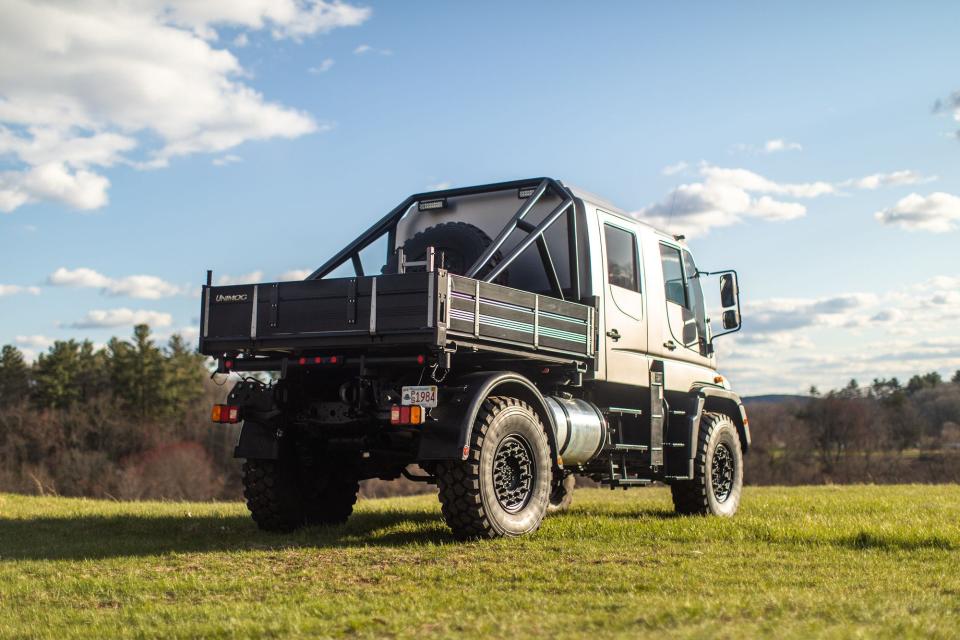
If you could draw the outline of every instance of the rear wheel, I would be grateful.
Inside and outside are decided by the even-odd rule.
[[[490,397],[484,402],[473,428],[468,459],[464,461],[449,461],[438,464],[439,495],[444,518],[456,537],[463,539],[477,538],[514,537],[534,532],[539,527],[546,512],[551,490],[551,464],[549,447],[543,425],[529,406],[517,399],[504,397]]]
[[[350,516],[357,497],[359,486],[356,475],[348,468],[325,466],[318,469],[310,468],[304,469],[292,455],[283,455],[279,460],[246,460],[243,469],[244,496],[253,519],[261,530],[285,532],[306,525],[331,525],[344,523]]]
[[[738,511],[743,485],[743,457],[739,437],[735,425],[729,416],[716,413],[705,413],[701,420],[695,460],[693,480],[675,482],[671,487],[675,512],[686,515],[713,515],[731,517]]]

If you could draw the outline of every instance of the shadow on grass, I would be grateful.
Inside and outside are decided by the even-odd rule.
[[[221,551],[256,551],[301,548],[323,549],[374,546],[400,547],[414,545],[450,543],[455,540],[438,513],[425,511],[355,513],[345,525],[325,527],[307,527],[288,534],[261,532],[247,516],[129,515],[106,516],[88,515],[61,518],[45,517],[18,519],[0,519],[0,562],[21,559],[59,559],[70,560],[152,555],[171,553]]]

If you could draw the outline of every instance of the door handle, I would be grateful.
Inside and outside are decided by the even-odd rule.
[[[615,341],[618,341],[621,337],[617,329],[614,328],[606,332],[606,335]]]
[[[676,343],[672,340],[669,340],[665,342],[664,341],[663,346],[668,349],[672,351],[676,349],[677,347]]]

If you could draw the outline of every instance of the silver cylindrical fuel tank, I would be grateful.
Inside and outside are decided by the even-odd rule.
[[[604,441],[604,419],[599,409],[589,402],[577,398],[566,399],[549,396],[544,399],[553,416],[556,427],[556,441],[564,465],[587,463],[602,449]]]

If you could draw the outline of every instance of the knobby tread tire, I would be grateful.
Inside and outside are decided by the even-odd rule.
[[[466,461],[448,461],[439,463],[437,470],[439,495],[443,518],[457,539],[463,540],[500,537],[506,534],[496,528],[485,510],[481,493],[480,462],[481,452],[486,436],[498,414],[509,407],[516,406],[525,409],[542,429],[543,425],[537,416],[527,404],[520,400],[508,397],[491,396],[483,402],[471,434],[469,457]],[[539,522],[532,530],[524,533],[533,533],[539,526]],[[549,449],[545,452],[549,460]]]
[[[243,475],[244,495],[253,519],[259,528],[266,531],[281,532],[292,531],[304,522],[304,512],[294,477],[278,461],[268,460],[247,460],[243,466]]]
[[[711,463],[707,458],[707,449],[712,438],[719,425],[724,422],[731,422],[729,417],[723,414],[706,412],[701,419],[694,463],[694,480],[677,481],[671,484],[671,491],[675,512],[681,515],[712,515],[708,493],[711,489],[708,483],[707,465]],[[739,502],[739,495],[735,498]]]
[[[359,483],[355,476],[350,474],[342,474],[332,471],[327,481],[326,487],[313,498],[307,510],[306,519],[306,524],[332,525],[345,523],[352,513],[359,491]]]
[[[244,494],[251,516],[261,530],[277,532],[288,532],[304,525],[333,525],[345,523],[353,511],[359,489],[359,484],[355,475],[346,470],[332,468],[322,471],[326,476],[314,479],[315,486],[322,486],[320,490],[304,488],[299,480],[293,460],[250,460],[246,461],[243,467]]]

